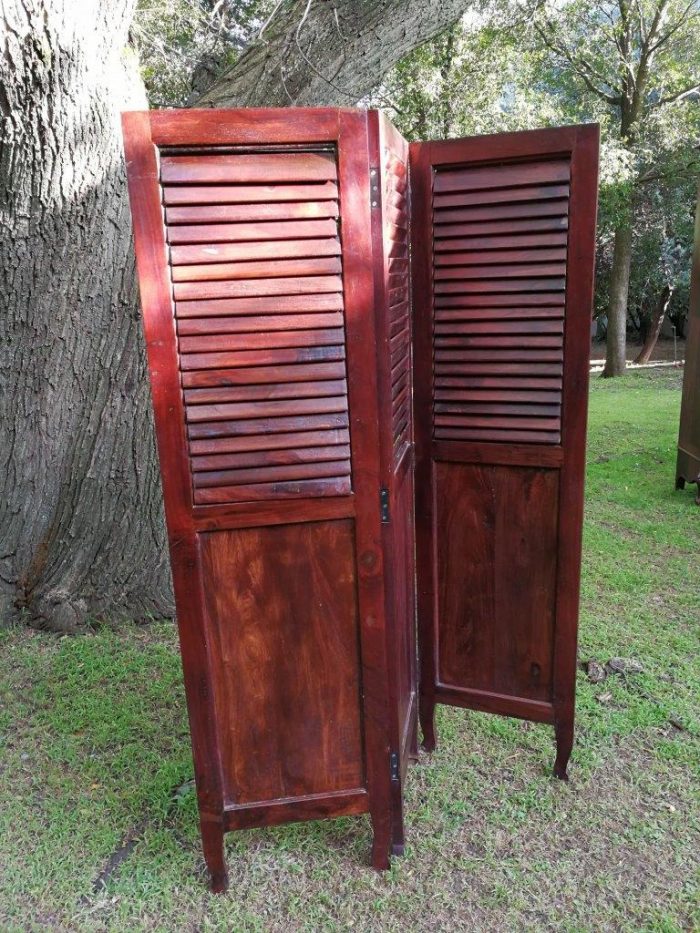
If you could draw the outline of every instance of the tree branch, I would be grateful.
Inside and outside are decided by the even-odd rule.
[[[476,0],[376,0],[361,4],[353,0],[311,3],[307,0],[285,0],[277,5],[263,28],[264,35],[251,44],[231,67],[220,76],[201,96],[190,98],[190,105],[219,107],[232,106],[339,106],[355,103],[379,85],[384,75],[406,54],[452,25]],[[301,42],[302,28],[304,36],[304,49]]]
[[[553,40],[539,24],[535,22],[535,30],[547,47],[562,57],[567,61],[590,90],[599,97],[605,100],[610,104],[615,106],[621,104],[621,94],[614,95],[609,93],[594,83],[593,77],[596,77],[604,83],[609,83],[581,56],[574,56],[567,47]]]
[[[666,104],[681,100],[689,96],[695,92],[700,92],[700,81],[698,81],[693,84],[677,92],[661,98],[652,106],[656,107],[660,107]]]

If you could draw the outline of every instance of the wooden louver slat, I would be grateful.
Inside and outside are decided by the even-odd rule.
[[[436,440],[554,444],[561,442],[561,379],[563,355],[570,162],[559,159],[522,164],[436,169],[433,188],[433,278],[434,302],[433,354],[434,385],[433,430]],[[532,391],[539,386],[547,392]]]
[[[210,505],[281,498],[347,495],[352,490],[345,352],[342,265],[338,226],[339,206],[335,157],[331,152],[225,153],[210,152],[181,155],[170,153],[161,158],[161,181],[172,293],[174,300],[194,505]]]
[[[385,166],[385,196],[387,222],[385,233],[388,248],[387,267],[389,294],[389,346],[392,369],[391,376],[391,423],[394,465],[399,463],[412,439],[411,390],[410,304],[407,284],[408,268],[408,206],[406,193],[407,167],[393,152],[387,151]]]

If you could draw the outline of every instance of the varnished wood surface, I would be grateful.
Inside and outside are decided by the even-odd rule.
[[[412,145],[411,155],[414,235],[413,291],[416,300],[415,349],[418,501],[417,530],[422,723],[426,747],[434,746],[433,709],[436,701],[555,723],[558,750],[555,773],[564,778],[572,740],[585,437],[587,371],[595,225],[598,127],[568,128]]]
[[[183,380],[194,506],[274,499],[348,495],[352,489],[349,446],[341,443],[333,456],[313,456],[313,435],[348,426],[342,263],[338,229],[338,179],[334,151],[219,152],[212,150],[181,154],[171,151],[160,159],[160,178],[164,201],[181,203],[180,189],[188,192],[186,206],[165,208],[165,235],[170,247],[170,273],[177,325],[179,362]],[[225,471],[211,467],[206,455],[221,456],[247,453],[245,464],[228,463]],[[342,377],[342,388],[313,365],[317,359],[338,361],[334,372]],[[304,459],[290,457],[282,464],[275,452],[282,448],[281,435],[286,449],[304,448],[312,453]],[[226,388],[205,375],[210,369],[220,373]],[[287,202],[290,186],[307,200]],[[193,188],[208,192],[202,204],[197,203]],[[282,187],[285,194],[268,202],[268,194]],[[281,382],[282,368],[293,369],[293,377]],[[245,189],[248,203],[235,194],[239,186]],[[211,199],[219,186],[222,190],[220,203]],[[328,433],[323,450],[334,440]],[[216,387],[219,395],[206,395]]]
[[[439,574],[437,609],[439,621],[438,678],[440,684],[551,702],[557,559],[558,471],[539,468],[439,463],[436,468],[437,559]]]
[[[698,191],[698,205],[696,213],[695,240],[692,264],[689,312],[687,330],[686,355],[679,432],[676,474],[676,488],[682,488],[685,483],[698,483],[698,492],[697,499],[700,504],[700,185]]]
[[[353,522],[346,520],[209,533],[201,539],[202,571],[208,584],[205,601],[213,645],[214,703],[219,713],[221,753],[226,804],[246,804],[364,787],[360,693],[360,675]]]
[[[409,759],[415,753],[417,741],[416,689],[415,572],[411,309],[408,230],[410,223],[410,187],[408,181],[408,144],[381,114],[372,111],[368,116],[372,189],[372,239],[378,356],[378,396],[380,415],[380,443],[381,485],[385,489],[387,516],[382,525],[382,539],[385,562],[388,672],[390,703],[387,719],[391,753],[397,757],[397,771],[391,783],[392,821],[392,852],[402,854],[404,849],[403,787]]]
[[[125,135],[139,268],[197,782],[204,853],[216,892],[227,885],[222,833],[227,829],[370,811],[374,830],[372,864],[388,868],[393,824],[389,752],[391,742],[384,553],[378,506],[380,467],[367,123],[363,111],[311,110],[171,111],[126,116]],[[392,304],[403,299],[394,275],[389,285]],[[401,334],[393,332],[395,353],[402,351]],[[405,261],[397,257],[396,274],[405,273]]]

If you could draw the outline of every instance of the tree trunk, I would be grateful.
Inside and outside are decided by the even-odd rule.
[[[608,312],[606,359],[603,376],[607,378],[624,374],[626,366],[626,332],[627,308],[632,252],[632,229],[629,223],[615,230],[614,251],[610,283],[610,295]]]
[[[3,121],[0,161],[0,221],[4,229],[0,257],[4,286],[0,300],[0,618],[20,609],[31,622],[62,631],[75,631],[89,619],[172,614],[172,595],[136,288],[118,111],[146,106],[135,60],[124,56],[135,0],[109,0],[92,6],[89,15],[73,0],[0,0],[0,24],[4,30],[0,82],[0,111]],[[364,4],[343,0],[333,4],[295,0],[280,7],[263,35],[205,96],[208,105],[353,104],[372,89],[396,60],[458,18],[469,0],[395,0]]]
[[[207,90],[192,101],[198,106],[228,107],[247,106],[353,106],[379,84],[388,70],[413,49],[434,37],[456,21],[467,8],[474,5],[473,0],[374,0],[360,4],[354,0],[338,0],[332,4],[326,0],[285,2],[258,40]]]
[[[657,301],[648,330],[643,346],[640,352],[634,360],[635,364],[643,364],[648,363],[658,340],[667,310],[670,303],[673,292],[670,286],[666,285],[662,291]]]
[[[119,117],[120,109],[146,106],[135,57],[125,50],[135,0],[116,0],[92,6],[90,16],[73,0],[2,0],[0,18],[4,34],[0,103],[3,119],[0,165],[0,270],[4,283],[0,300],[0,502],[0,609],[24,609],[33,622],[65,631],[75,630],[89,616],[124,614],[135,617],[171,611],[171,593],[134,273]]]

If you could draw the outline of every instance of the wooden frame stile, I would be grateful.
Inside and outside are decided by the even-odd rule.
[[[418,607],[421,678],[420,716],[425,748],[435,748],[434,709],[437,702],[554,724],[557,742],[555,775],[566,780],[573,733],[588,370],[597,193],[598,126],[592,125],[411,145],[416,447]]]
[[[381,478],[380,487],[385,579],[390,716],[389,721],[393,808],[392,852],[399,855],[404,853],[403,790],[409,760],[417,758],[417,652],[415,622],[415,553],[413,469],[412,368],[409,250],[410,192],[408,172],[408,144],[380,111],[367,112],[368,127],[376,325]]]
[[[124,113],[123,131],[204,850],[213,891],[226,888],[223,832],[241,828],[369,811],[374,829],[372,865],[387,869],[394,823],[389,741],[389,706],[384,551],[378,497],[381,483],[377,371],[367,360],[374,360],[375,328],[367,122],[364,112],[326,109]],[[163,152],[168,179],[184,179],[185,195],[178,203],[250,202],[229,188],[206,188],[230,173],[239,153],[256,153],[275,169],[273,153],[298,153],[303,168],[336,158],[342,268],[343,354],[235,349],[262,345],[258,336],[240,342],[241,317],[228,307],[251,302],[259,307],[279,300],[245,295],[281,295],[278,278],[269,289],[228,284],[202,287],[196,282],[248,276],[227,265],[175,265],[213,259],[174,259],[172,243],[200,242],[211,227],[173,228],[163,207]],[[194,437],[234,437],[254,429],[226,426],[233,422],[214,421],[212,430],[192,408],[194,393],[223,397],[221,409],[205,417],[256,417],[250,414],[226,414],[239,404],[231,389],[182,389],[188,386],[235,386],[260,380],[270,383],[273,362],[295,353],[299,360],[346,359],[351,490],[335,496],[347,483],[326,480],[327,495],[280,482],[246,500],[246,486],[197,486]],[[235,366],[243,356],[244,378],[208,368],[197,383],[190,375],[205,350]],[[276,398],[253,385],[244,398]],[[205,247],[177,247],[183,256],[188,250],[199,256]],[[226,240],[234,223],[209,240]],[[244,422],[266,433],[267,421]],[[234,244],[210,253],[241,252]],[[321,298],[333,288],[320,278]],[[212,338],[202,328],[213,320],[216,324]],[[342,424],[342,415],[329,415],[329,424]],[[250,155],[238,163],[250,174]]]
[[[699,184],[696,212],[693,255],[692,259],[688,322],[687,327],[686,358],[684,373],[676,468],[675,489],[682,490],[688,482],[697,484],[695,502],[700,506],[700,186]]]

